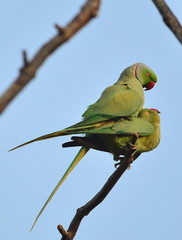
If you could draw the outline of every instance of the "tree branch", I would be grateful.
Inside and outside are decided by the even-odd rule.
[[[152,0],[155,5],[159,11],[162,17],[164,22],[174,34],[178,40],[182,43],[182,27],[180,23],[168,6],[165,2],[164,0]]]
[[[40,48],[31,61],[28,60],[27,56],[26,51],[23,51],[23,66],[20,70],[20,74],[12,84],[0,98],[0,113],[2,113],[7,106],[24,87],[34,78],[39,67],[43,64],[47,57],[51,55],[55,50],[67,41],[77,32],[90,21],[93,17],[97,16],[98,10],[99,9],[101,0],[87,0],[86,4],[82,7],[80,11],[65,28],[58,25],[54,25],[58,31],[57,35],[50,40]]]
[[[124,159],[121,164],[109,178],[101,190],[88,202],[83,206],[78,209],[74,217],[71,222],[69,227],[67,231],[65,231],[62,225],[58,225],[58,227],[57,227],[59,231],[62,235],[62,240],[72,240],[74,237],[76,233],[83,218],[89,214],[94,208],[102,202],[109,193],[119,179],[128,167],[129,163],[129,159]]]
[[[109,193],[120,178],[133,161],[133,157],[132,153],[135,151],[131,149],[129,149],[125,156],[122,160],[120,165],[119,166],[109,178],[100,191],[88,202],[83,206],[78,209],[76,213],[71,222],[67,231],[64,229],[62,225],[58,225],[58,230],[61,234],[62,236],[61,240],[72,240],[76,234],[77,231],[83,218],[89,214],[92,210],[104,200]],[[138,135],[133,135],[133,136],[131,143],[134,145],[138,137]]]

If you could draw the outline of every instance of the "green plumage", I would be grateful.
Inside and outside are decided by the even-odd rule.
[[[91,124],[97,123],[99,124],[103,121],[110,120],[116,117],[126,117],[137,116],[143,106],[144,102],[144,92],[142,88],[151,89],[157,81],[157,78],[155,74],[149,67],[142,63],[137,63],[125,69],[121,74],[118,80],[114,85],[109,87],[105,89],[100,98],[93,104],[89,106],[82,116],[84,120],[70,127],[63,130],[42,136],[20,145],[10,150],[13,150],[33,142],[55,137],[72,134],[75,134],[75,130],[77,133],[81,133],[82,127],[88,126],[88,128],[92,128]]]
[[[89,106],[82,116],[84,120],[63,130],[42,136],[20,145],[10,150],[11,151],[15,149],[31,143],[37,141],[60,136],[67,135],[84,133],[87,135],[83,138],[80,137],[74,138],[72,142],[66,143],[62,146],[83,146],[51,194],[38,215],[32,227],[33,227],[46,206],[60,186],[64,181],[68,175],[82,158],[89,150],[91,148],[112,153],[114,155],[114,159],[118,159],[120,155],[124,155],[126,146],[131,139],[132,134],[137,133],[139,137],[137,144],[136,158],[141,152],[149,151],[156,147],[160,136],[152,137],[152,136],[156,135],[156,127],[150,118],[146,119],[145,111],[149,112],[149,116],[153,116],[153,112],[149,110],[142,110],[144,102],[144,93],[143,88],[150,89],[154,86],[157,81],[157,78],[154,72],[147,66],[141,63],[137,63],[125,69],[121,74],[117,82],[112,86],[106,88],[97,102]]]
[[[53,191],[39,213],[32,227],[33,228],[37,220],[58,189],[65,180],[69,174],[73,169],[89,150],[91,148],[102,151],[105,151],[113,154],[114,160],[120,160],[119,155],[125,155],[127,146],[130,142],[133,134],[138,133],[139,137],[136,142],[136,150],[134,153],[134,160],[143,152],[151,151],[158,146],[160,139],[160,119],[157,111],[152,110],[148,109],[144,109],[139,113],[138,118],[134,117],[130,119],[122,118],[116,118],[98,123],[93,124],[84,126],[78,133],[78,129],[73,127],[69,129],[62,131],[63,135],[70,130],[72,134],[79,133],[86,133],[86,137],[73,137],[73,141],[63,144],[63,147],[82,146],[82,147]],[[61,134],[61,131],[58,133]]]
[[[99,115],[108,115],[108,117],[123,116],[137,116],[139,112],[142,108],[144,103],[144,94],[143,89],[145,86],[148,90],[148,84],[153,83],[154,85],[157,81],[157,78],[154,72],[149,68],[145,65],[141,63],[137,63],[125,69],[121,74],[117,82],[112,86],[106,88],[97,102],[89,106],[82,116],[85,119]]]
[[[126,148],[128,144],[131,140],[134,134],[137,134],[139,137],[136,142],[135,158],[143,152],[147,152],[152,150],[158,146],[160,139],[160,119],[158,110],[143,109],[139,114],[137,118],[133,117],[129,119],[122,118],[111,121],[104,125],[104,124],[100,127],[93,129],[87,130],[87,135],[84,137],[72,137],[73,141],[69,142],[63,144],[63,147],[86,146],[97,150],[109,152],[113,154],[115,160],[118,160],[120,155],[126,155]]]

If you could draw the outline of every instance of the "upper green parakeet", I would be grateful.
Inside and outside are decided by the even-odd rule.
[[[155,74],[149,67],[142,63],[137,63],[125,69],[121,74],[118,80],[114,85],[109,87],[104,90],[100,98],[93,104],[89,106],[82,116],[83,117],[83,121],[63,130],[42,136],[13,148],[12,150],[33,142],[45,139],[66,135],[81,133],[96,135],[101,135],[99,139],[106,148],[108,148],[105,143],[105,138],[101,137],[107,135],[108,146],[113,142],[113,149],[106,149],[113,154],[115,159],[119,158],[120,152],[118,152],[119,146],[115,153],[114,148],[116,144],[113,135],[117,134],[121,135],[125,134],[129,135],[135,133],[130,129],[132,124],[139,127],[138,131],[134,131],[140,136],[146,136],[151,135],[154,130],[154,127],[148,122],[137,117],[143,106],[144,102],[144,94],[143,87],[147,90],[151,89],[157,81],[157,78]],[[33,227],[38,218],[59,187],[68,175],[90,148],[90,146],[83,145],[83,146],[62,178],[50,196],[38,215],[33,225]],[[138,119],[140,121],[144,121],[146,125],[150,125],[146,132],[141,129],[141,123],[137,123]],[[153,130],[149,134],[149,128],[152,128]]]
[[[141,63],[137,63],[125,69],[121,74],[118,80],[114,85],[109,87],[104,90],[100,98],[93,104],[89,106],[88,110],[84,112],[85,113],[81,116],[85,119],[92,118],[93,122],[95,117],[96,116],[100,116],[102,121],[102,117],[108,118],[118,116],[137,116],[139,112],[142,108],[144,103],[144,95],[143,88],[146,88],[146,90],[152,89],[157,81],[157,78],[154,72],[147,66]],[[96,121],[98,121],[98,117]]]

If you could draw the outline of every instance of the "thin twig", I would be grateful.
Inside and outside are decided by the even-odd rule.
[[[62,225],[58,225],[58,229],[62,236],[61,240],[72,240],[76,234],[76,233],[83,218],[89,214],[92,210],[104,200],[109,193],[120,178],[133,161],[133,155],[132,157],[133,150],[129,150],[126,154],[122,161],[120,165],[109,178],[100,191],[88,202],[83,206],[78,209],[76,213],[71,222],[67,231],[64,229]],[[132,141],[130,142],[134,145],[138,137],[137,135],[134,135]]]
[[[23,57],[23,61],[24,65],[22,66],[28,66],[29,64],[27,56],[27,53],[24,49],[22,53]]]
[[[176,17],[168,6],[165,2],[164,0],[152,0],[155,5],[159,11],[165,23],[174,34],[178,40],[182,43],[182,27],[180,23]]]
[[[55,26],[58,31],[57,35],[54,37],[40,48],[31,61],[27,59],[27,55],[25,51],[23,51],[23,67],[20,68],[20,74],[12,84],[0,98],[0,112],[1,114],[8,105],[15,97],[35,76],[37,71],[44,62],[48,56],[49,56],[59,47],[67,41],[77,32],[90,21],[93,17],[97,16],[97,15],[101,0],[87,0],[86,4],[82,7],[80,12],[76,15],[68,25],[64,28],[58,25]]]

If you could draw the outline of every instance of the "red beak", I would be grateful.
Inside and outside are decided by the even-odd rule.
[[[153,88],[155,84],[156,83],[152,81],[147,84],[145,86],[146,89],[144,90],[149,90]]]
[[[158,113],[162,113],[158,110],[156,109],[151,109],[149,110],[156,111]]]

